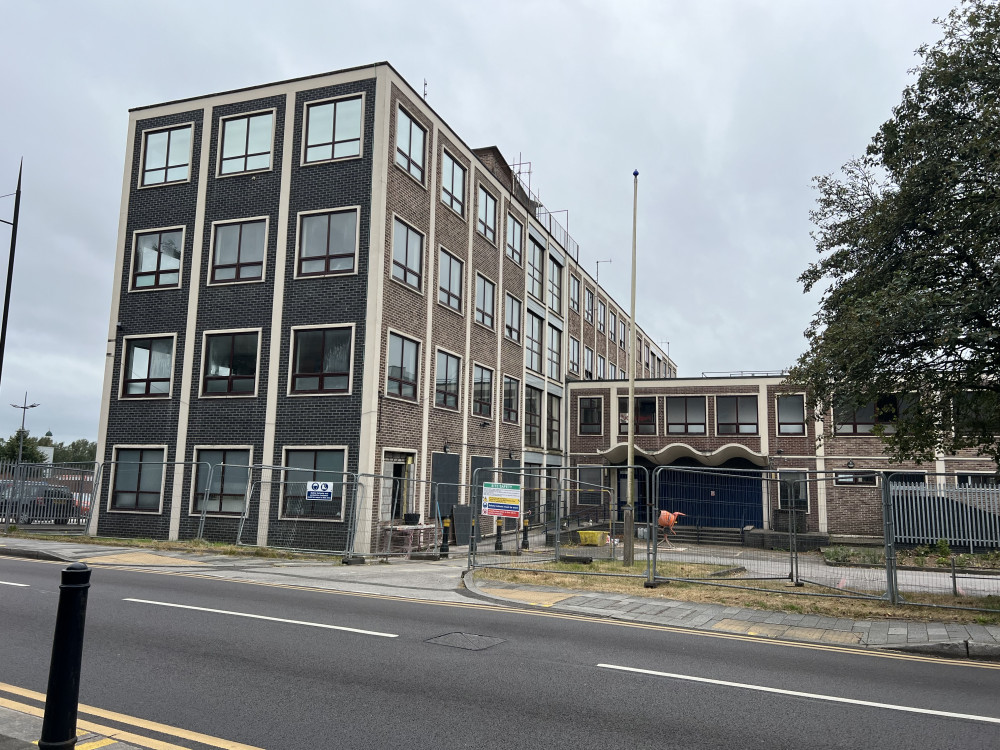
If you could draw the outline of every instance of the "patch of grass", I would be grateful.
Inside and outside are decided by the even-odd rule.
[[[1000,550],[974,554],[966,553],[957,554],[952,552],[946,540],[940,540],[933,546],[922,545],[912,548],[897,548],[897,566],[926,568],[930,570],[941,569],[950,570],[953,558],[957,567],[985,570],[1000,570]],[[855,564],[881,566],[885,564],[884,552],[880,549],[865,547],[849,547],[837,545],[821,549],[821,552],[826,562],[833,565],[846,564]]]

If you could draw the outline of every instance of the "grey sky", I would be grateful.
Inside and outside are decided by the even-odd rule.
[[[369,0],[365,2],[20,2],[0,0],[5,63],[0,69],[0,195],[14,191],[19,157],[26,162],[16,265],[0,403],[0,437],[15,432],[22,412],[5,405],[27,398],[42,405],[28,413],[27,427],[35,436],[51,430],[57,440],[96,439],[120,203],[128,108],[387,60],[418,90],[428,80],[428,101],[470,146],[497,145],[508,159],[532,162],[531,185],[550,210],[569,209],[569,230],[580,245],[580,260],[593,275],[596,259],[614,259],[601,267],[601,282],[621,303],[628,305],[633,169],[640,169],[638,318],[653,338],[667,342],[682,377],[713,371],[780,369],[792,363],[804,346],[803,332],[818,300],[803,295],[795,278],[814,257],[808,213],[813,203],[812,176],[833,171],[864,148],[909,81],[916,46],[940,37],[932,21],[955,5],[949,0],[702,0],[547,2]],[[0,218],[11,219],[13,197],[0,199]],[[0,248],[7,249],[10,232],[0,224]]]

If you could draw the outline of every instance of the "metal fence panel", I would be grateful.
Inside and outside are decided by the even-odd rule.
[[[47,531],[81,535],[86,532],[94,503],[95,482],[99,468],[93,463],[65,464],[37,464],[2,462],[0,466],[0,524],[4,530],[9,526],[30,527]]]

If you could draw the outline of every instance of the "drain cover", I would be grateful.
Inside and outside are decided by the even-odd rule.
[[[473,634],[455,632],[433,638],[426,641],[428,643],[470,650],[484,650],[496,645],[504,642],[503,639]]]

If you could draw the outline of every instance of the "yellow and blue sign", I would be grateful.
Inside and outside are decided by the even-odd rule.
[[[486,482],[483,486],[482,515],[515,518],[519,518],[521,513],[521,485],[517,484],[495,483]]]

